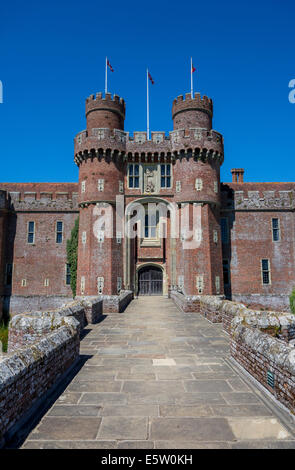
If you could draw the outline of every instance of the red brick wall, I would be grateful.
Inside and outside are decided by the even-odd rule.
[[[13,263],[13,273],[12,286],[6,286],[3,293],[7,296],[63,296],[67,298],[72,296],[71,288],[66,283],[66,275],[65,266],[67,262],[66,247],[66,241],[70,236],[75,220],[78,216],[77,199],[76,201],[77,183],[33,183],[29,184],[9,183],[0,183],[0,189],[4,188],[10,192],[11,199],[10,204],[10,210],[7,221],[7,242],[4,263],[1,272],[2,276],[7,263]],[[35,221],[35,240],[32,245],[27,242],[29,221]],[[56,221],[63,221],[63,240],[61,244],[56,243]],[[22,287],[21,283],[22,279],[26,279],[26,286]],[[49,279],[49,287],[44,286],[45,279]]]
[[[275,304],[275,296],[289,295],[295,283],[294,254],[295,235],[294,230],[294,213],[292,209],[292,194],[295,188],[295,183],[251,183],[237,184],[231,183],[226,186],[232,190],[232,200],[223,196],[222,216],[228,217],[230,237],[229,243],[223,245],[223,258],[230,260],[231,282],[231,294],[238,300],[247,302],[247,295],[249,304],[255,304],[267,307],[281,307]],[[261,259],[270,259],[271,283],[267,285],[262,284],[261,267]],[[272,234],[272,218],[278,218],[280,226],[280,241],[273,241]],[[273,197],[268,198],[269,193],[273,190]],[[251,191],[254,195],[257,190],[256,199],[251,196]],[[256,296],[252,294],[260,294],[262,297]],[[270,304],[265,300],[268,296]],[[234,207],[230,208],[231,202]]]

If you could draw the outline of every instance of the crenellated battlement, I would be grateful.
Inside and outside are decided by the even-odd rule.
[[[90,95],[86,100],[86,117],[91,112],[99,110],[104,111],[109,111],[114,113],[118,113],[124,120],[125,116],[125,103],[124,99],[115,94],[112,97],[111,93],[107,93],[104,97],[102,92],[98,92],[98,93]]]
[[[25,211],[70,211],[77,211],[78,205],[78,183],[18,183],[2,183],[1,186],[5,186],[5,190],[9,198],[9,209],[19,212]],[[0,190],[0,194],[4,192]]]
[[[200,93],[195,93],[193,99],[190,93],[186,93],[184,97],[180,95],[173,101],[172,110],[172,118],[174,119],[178,113],[190,110],[199,110],[208,113],[212,118],[213,112],[213,104],[212,100],[206,96],[201,97]]]

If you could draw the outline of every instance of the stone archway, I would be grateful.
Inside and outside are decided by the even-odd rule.
[[[138,295],[163,295],[163,270],[158,266],[149,265],[141,267],[138,271]]]

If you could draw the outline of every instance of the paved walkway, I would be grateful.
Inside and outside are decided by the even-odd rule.
[[[222,330],[221,325],[212,324],[198,314],[179,312],[171,300],[161,297],[143,297],[132,302],[124,313],[110,315],[97,325],[89,327],[89,332],[81,342],[81,353],[89,357],[85,364],[34,430],[30,433],[22,447],[29,448],[229,448],[295,448],[295,443],[291,418],[285,422],[280,419],[280,410],[245,378],[231,366],[228,360],[228,337]]]

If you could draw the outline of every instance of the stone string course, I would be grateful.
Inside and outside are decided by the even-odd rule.
[[[228,301],[216,296],[201,296],[189,297],[177,292],[171,292],[170,296],[178,307],[184,312],[197,311],[212,322],[222,322],[223,328],[231,337],[230,343],[231,355],[239,364],[268,390],[274,397],[295,414],[295,349],[293,345],[295,337],[295,315],[283,312],[257,311],[246,308],[244,304]],[[274,386],[269,386],[266,376],[269,372],[274,375]]]

